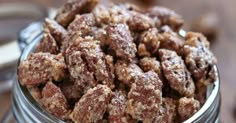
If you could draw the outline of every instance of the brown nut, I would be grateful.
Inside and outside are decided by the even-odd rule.
[[[75,18],[76,14],[81,14],[89,12],[91,12],[93,9],[97,4],[99,0],[69,0],[65,5],[61,7],[57,13],[56,17],[55,18],[56,21],[60,24],[65,27],[67,27],[71,21]]]
[[[128,99],[126,111],[129,114],[135,119],[140,120],[146,123],[147,122],[152,122],[157,115],[160,108],[162,98],[162,94],[161,90],[162,86],[162,83],[157,74],[153,71],[149,71],[139,76],[135,79],[135,83],[133,83],[130,90],[128,94]]]
[[[51,82],[47,82],[47,83],[43,89],[42,93],[42,97],[41,102],[43,106],[44,107],[51,113],[59,118],[64,119],[68,119],[69,108],[67,101],[65,97],[61,91],[59,87],[58,87],[54,84]]]
[[[185,58],[185,61],[191,73],[198,82],[205,83],[203,84],[207,85],[215,81],[216,77],[215,73],[216,73],[214,66],[215,65],[217,61],[213,54],[209,49],[209,43],[203,35],[199,33],[188,32],[186,37],[186,41],[184,46],[183,49],[184,54]]]
[[[181,121],[183,121],[189,118],[200,109],[200,105],[199,101],[198,101],[193,98],[188,98],[184,97],[180,99],[179,98],[178,107],[178,113],[180,116]]]
[[[164,49],[160,49],[159,52],[159,53],[161,60],[161,67],[162,65],[164,75],[168,81],[171,87],[172,88],[179,92],[181,94],[185,96],[192,97],[195,91],[195,86],[190,73],[187,69],[183,61],[180,56],[177,55],[176,52]]]
[[[117,25],[109,26],[106,29],[110,48],[114,50],[116,52],[116,56],[120,58],[125,60],[130,61],[135,58],[135,54],[137,51],[136,46],[133,42],[133,39],[129,30],[128,26],[125,24],[115,24]]]
[[[27,59],[20,63],[19,67],[18,68],[18,76],[19,82],[23,85],[38,85],[44,83],[45,83],[50,80],[61,81],[66,75],[66,66],[64,62],[64,59],[61,54],[55,55],[53,55],[49,53],[43,53],[39,52],[41,53],[34,53],[30,55]]]
[[[158,30],[155,28],[151,28],[147,30],[148,31],[143,32],[139,38],[138,51],[138,55],[142,57],[145,56],[150,56],[155,55],[159,47],[160,43],[158,36],[159,34],[158,35]]]
[[[47,52],[53,54],[58,54],[59,52],[59,48],[56,41],[55,40],[50,33],[46,32],[45,32],[42,39],[39,44],[36,48],[36,51],[34,52]]]
[[[88,90],[76,104],[70,117],[72,120],[73,121],[77,123],[87,123],[96,122],[100,120],[102,120],[104,114],[108,106],[109,102],[111,98],[111,89],[105,85],[97,85],[97,86],[93,88]]]

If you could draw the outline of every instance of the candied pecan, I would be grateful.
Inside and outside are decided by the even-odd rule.
[[[109,26],[106,28],[107,34],[108,43],[110,44],[110,48],[114,50],[116,52],[116,56],[125,60],[131,61],[135,56],[135,54],[137,51],[136,46],[133,42],[133,39],[129,30],[128,26],[125,24],[117,24]]]
[[[128,63],[124,61],[117,61],[115,65],[115,73],[117,77],[118,81],[119,80],[128,86],[131,87],[131,86],[134,81],[135,77],[136,77],[144,72],[139,68],[139,66],[137,65],[132,63]]]
[[[201,82],[207,85],[215,81],[216,77],[215,73],[216,73],[214,66],[216,64],[216,60],[214,56],[210,50],[209,49],[209,43],[206,39],[202,34],[189,32],[188,34],[187,32],[186,40],[185,44],[183,48],[184,51],[185,61],[190,71],[196,80],[198,80],[198,82]]]
[[[48,111],[59,118],[64,119],[68,119],[68,113],[70,113],[68,104],[67,103],[65,96],[64,96],[59,87],[58,87],[54,84],[51,82],[47,82],[47,83],[43,89],[42,93],[43,99],[42,97],[41,102],[43,106],[44,107],[45,107],[47,111]]]
[[[160,48],[162,48],[176,51],[179,54],[177,55],[182,55],[182,48],[184,44],[184,40],[180,38],[180,36],[176,33],[171,30],[166,29],[162,29],[166,31],[158,35],[158,39],[160,42]],[[167,27],[162,27],[165,28]]]
[[[56,21],[60,24],[65,27],[67,27],[71,22],[75,18],[76,14],[81,14],[91,12],[93,9],[97,4],[99,0],[68,0],[68,1],[64,6],[60,8],[55,18]]]
[[[47,82],[47,81],[52,80],[59,81],[63,79],[66,75],[65,74],[66,70],[66,65],[65,65],[63,56],[61,54],[55,55],[53,55],[49,53],[43,53],[39,52],[41,53],[34,53],[30,55],[27,59],[20,63],[19,67],[18,68],[18,76],[19,82],[23,85],[36,85]]]
[[[83,92],[87,90],[89,88],[94,86],[98,83],[97,82],[108,85],[109,87],[114,88],[114,84],[113,81],[114,77],[113,70],[114,72],[113,64],[113,60],[111,56],[107,56],[103,53],[99,44],[99,41],[93,40],[92,38],[89,37],[85,38],[80,38],[74,42],[73,42],[71,46],[67,48],[66,53],[66,61],[68,65],[69,70],[72,77],[78,80],[77,82],[80,88],[82,85],[82,90]]]
[[[71,22],[67,28],[69,32],[81,31],[81,35],[89,35],[87,34],[91,33],[93,25],[94,27],[96,23],[95,20],[95,19],[93,15],[94,14],[89,13],[91,14],[76,15],[75,19]]]
[[[46,18],[44,22],[44,32],[46,32],[50,33],[57,43],[58,46],[62,46],[61,45],[63,41],[63,38],[67,35],[67,31],[60,25],[54,20],[47,18]]]
[[[128,27],[129,25],[130,30],[135,31],[143,31],[148,29],[152,27],[154,27],[154,21],[149,17],[145,15],[134,11],[130,11],[129,14],[130,16],[128,20],[127,21]]]
[[[163,25],[167,25],[171,27],[174,31],[178,31],[182,26],[184,22],[181,16],[176,13],[172,10],[164,7],[158,6],[156,6],[151,8],[147,11],[147,15],[148,15],[153,18],[159,18],[156,20],[160,20],[162,26]]]
[[[42,97],[41,91],[39,87],[35,86],[27,86],[27,88],[33,98],[34,98],[38,103]]]
[[[82,95],[82,93],[80,89],[76,87],[75,82],[76,81],[72,78],[69,78],[65,79],[61,84],[60,82],[59,86],[62,92],[65,96],[68,101],[69,104],[73,104],[79,100],[79,99]]]
[[[65,36],[62,43],[61,50],[60,50],[62,53],[65,58],[65,53],[67,48],[77,40],[81,40],[82,37],[80,36],[82,35],[81,32],[76,31],[76,32],[71,33],[67,33],[69,34]]]
[[[108,106],[111,96],[111,89],[105,85],[97,85],[97,86],[93,88],[88,90],[76,104],[70,117],[74,122],[79,123],[88,123],[97,122],[98,120],[102,120],[104,114]]]
[[[103,46],[108,45],[107,36],[106,37],[107,33],[105,30],[106,29],[101,28],[97,28],[95,27],[93,28],[92,29],[92,35],[93,35],[95,40],[99,40],[100,41],[100,45]]]
[[[146,72],[151,71],[149,70],[154,70],[154,72],[156,72],[161,80],[164,81],[164,80],[161,67],[159,60],[158,62],[155,57],[145,57],[141,59],[140,58],[139,64],[143,71]]]
[[[162,98],[162,103],[160,107],[160,109],[158,113],[158,114],[153,122],[154,123],[174,123],[175,118],[176,114],[176,100],[175,100],[171,98]]]
[[[195,86],[196,84],[196,89],[194,97],[196,99],[200,102],[201,106],[205,103],[207,96],[207,86],[199,82],[196,82]]]
[[[178,113],[180,117],[180,120],[183,121],[189,118],[200,109],[200,105],[199,101],[194,99],[195,98],[189,98],[183,97],[179,99],[178,106]]]
[[[128,21],[129,15],[125,9],[125,7],[124,6],[112,5],[110,7],[106,7],[103,5],[99,5],[96,7],[95,8],[92,13],[94,14],[97,24],[101,26],[103,24],[111,24],[126,23],[127,19]]]
[[[186,41],[185,41],[184,45],[192,46],[193,47],[197,47],[195,48],[200,47],[205,47],[209,49],[210,48],[210,44],[208,40],[207,40],[205,36],[200,33],[194,32],[187,32],[186,37],[185,36]]]
[[[132,118],[143,121],[145,123],[147,123],[152,122],[157,115],[160,108],[162,98],[162,94],[161,90],[162,86],[162,83],[157,74],[153,71],[150,71],[136,77],[138,78],[135,79],[135,83],[132,84],[130,91],[128,94],[128,100],[127,105],[126,112],[132,116]]]
[[[43,37],[39,44],[36,48],[36,51],[34,52],[48,52],[52,54],[57,54],[59,53],[59,49],[55,40],[50,33],[46,32],[43,34]]]
[[[140,37],[139,38],[138,53],[139,56],[150,56],[156,53],[158,48],[159,48],[160,40],[159,42],[158,35],[158,30],[155,28],[150,28],[150,29],[142,33]]]
[[[164,49],[160,49],[159,52],[159,53],[161,60],[161,64],[163,71],[164,75],[168,81],[171,87],[172,88],[179,92],[181,94],[185,96],[193,96],[193,95],[195,91],[195,86],[190,73],[187,69],[183,61],[180,56],[177,55],[176,52],[169,50]]]
[[[121,90],[116,90],[114,93],[110,103],[108,106],[109,118],[108,116],[109,122],[114,123],[122,123],[126,122],[128,123],[128,120],[125,111],[126,106],[127,96],[126,92]]]

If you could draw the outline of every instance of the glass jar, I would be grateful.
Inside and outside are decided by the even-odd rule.
[[[41,122],[46,123],[53,123],[64,122],[59,119],[55,117],[41,107],[33,98],[30,94],[26,87],[21,86],[18,81],[16,78],[13,89],[12,102],[12,110],[15,118],[17,122],[22,123],[30,122],[37,123]],[[207,90],[207,97],[208,97],[205,103],[197,113],[196,113],[190,118],[183,123],[200,123],[204,122],[211,123],[219,123],[220,111],[221,100],[220,95],[220,80],[217,67],[215,65],[214,69],[216,69],[217,73],[217,78],[213,85],[210,85]],[[19,40],[22,47],[27,46],[24,50],[22,54],[19,62],[27,58],[28,55],[33,51],[35,46],[40,40],[42,36],[42,31],[37,31],[39,32],[35,33],[34,29],[38,30],[41,25],[39,24],[36,26],[30,26],[25,30],[22,31],[19,36]],[[32,35],[32,32],[34,32],[34,35]],[[180,33],[183,33],[183,29],[182,32]]]

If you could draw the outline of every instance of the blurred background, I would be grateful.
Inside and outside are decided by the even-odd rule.
[[[220,71],[222,103],[221,108],[221,123],[236,123],[236,114],[235,110],[236,104],[236,85],[234,82],[236,75],[236,54],[236,15],[235,17],[236,9],[236,0],[174,0],[129,0],[128,1],[146,8],[155,5],[165,6],[174,10],[184,18],[185,22],[184,29],[198,31],[204,33],[211,42],[211,48],[218,59],[218,66]],[[37,21],[42,21],[47,15],[51,8],[57,8],[62,5],[65,0],[0,0],[0,122],[9,108],[11,100],[11,92],[9,88],[11,85],[12,81],[8,81],[14,78],[14,72],[16,68],[17,59],[20,54],[20,50],[17,45],[16,41],[18,32],[32,22]],[[114,1],[123,2],[128,0],[116,0]]]

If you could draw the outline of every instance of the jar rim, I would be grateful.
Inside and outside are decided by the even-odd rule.
[[[202,115],[206,113],[207,111],[211,106],[219,94],[220,88],[220,80],[219,71],[217,65],[214,65],[213,68],[215,70],[216,74],[216,79],[214,83],[210,85],[208,85],[207,92],[209,92],[209,96],[207,98],[205,102],[200,109],[195,114],[185,121],[182,123],[190,123],[194,122],[199,119]],[[45,115],[50,117],[54,119],[52,120],[56,120],[56,122],[65,122],[61,120],[54,116],[46,110],[40,106],[39,105],[33,98],[30,93],[26,87],[22,86],[19,84],[19,80],[17,78],[17,83],[20,88],[19,90],[20,90],[26,100],[32,100],[32,99],[38,104],[35,104],[30,101],[27,102],[35,109],[33,110],[37,110],[37,112],[41,113],[41,115]],[[25,48],[22,53],[18,62],[18,67],[20,63],[21,62],[26,59],[29,54],[34,50],[34,48],[40,40],[42,37],[42,33],[41,33],[34,38],[33,38],[31,43],[26,47]],[[40,112],[41,109],[44,112],[42,113]],[[18,74],[18,69],[17,71],[17,76]],[[210,89],[210,93],[209,91]]]

